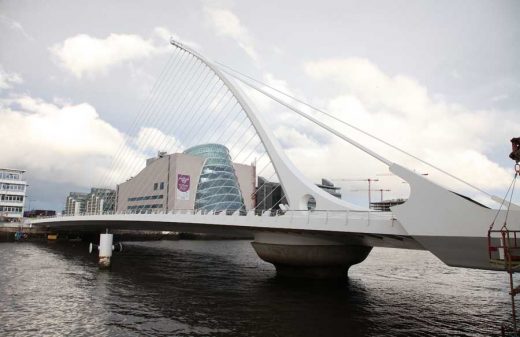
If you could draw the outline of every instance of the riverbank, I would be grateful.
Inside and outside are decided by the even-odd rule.
[[[43,241],[47,240],[54,241],[86,241],[93,242],[98,241],[99,233],[64,231],[58,231],[48,230],[37,227],[13,226],[4,225],[0,227],[0,242],[27,241]],[[169,240],[178,240],[181,234],[174,232],[140,231],[132,230],[117,230],[113,232],[115,241],[146,241]]]

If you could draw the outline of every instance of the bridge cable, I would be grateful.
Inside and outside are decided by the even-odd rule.
[[[516,173],[509,186],[504,197],[501,202],[500,205],[499,209],[496,210],[495,215],[491,224],[488,230],[492,230],[499,215],[501,211],[505,204],[510,192],[511,192],[511,198],[512,200],[513,191],[515,182],[518,175],[518,173]],[[510,205],[509,203],[508,208],[509,210]]]
[[[136,125],[141,125],[141,129],[148,123],[165,126],[175,125],[180,126],[186,125],[181,136],[177,134],[173,139],[173,143],[169,143],[167,132],[145,133],[135,140],[143,144],[160,144],[159,149],[166,145],[180,149],[183,145],[187,145],[196,127],[199,126],[198,130],[208,129],[202,134],[209,140],[215,137],[221,126],[232,116],[231,121],[236,121],[241,114],[244,118],[230,135],[223,133],[216,139],[220,140],[226,137],[226,143],[233,142],[229,149],[233,157],[232,161],[237,162],[241,156],[246,160],[255,155],[260,163],[268,154],[257,133],[253,132],[245,143],[241,143],[253,126],[232,92],[216,74],[217,81],[208,77],[204,70],[209,69],[213,73],[212,69],[192,55],[182,51],[172,63],[174,55],[169,59],[169,63],[163,69],[150,94],[150,98],[133,121],[131,129],[135,130]],[[113,165],[112,176],[116,178],[118,172],[125,168],[134,171],[137,165],[141,166],[141,158],[130,148],[121,147],[115,155]],[[211,118],[204,118],[202,125],[197,125],[203,117],[216,111],[226,115],[220,119],[220,123],[211,123]],[[208,104],[215,103],[213,110],[208,109],[197,115],[187,113],[188,109],[195,111],[202,110],[203,105],[209,100]],[[269,159],[266,164],[259,173],[269,168],[274,172],[268,179],[277,175]],[[135,192],[139,195],[143,192],[146,183],[144,180]],[[176,104],[172,112],[165,114],[173,100]],[[258,152],[259,145],[265,150],[262,154]],[[257,143],[248,147],[256,137]],[[152,120],[152,117],[158,115],[159,119]],[[200,101],[194,101],[195,95]],[[255,189],[254,195],[259,191]],[[244,130],[239,135],[240,129]],[[180,97],[176,101],[174,97]],[[220,108],[221,102],[225,102]],[[237,104],[239,109],[235,111]],[[228,107],[231,102],[235,103]],[[247,122],[248,126],[243,125]],[[250,149],[249,153],[245,152]],[[215,102],[215,98],[219,99]]]
[[[518,172],[515,172],[515,175],[513,181],[513,185],[511,191],[510,198],[505,218],[503,227],[501,228],[503,229],[507,228],[507,222],[511,205],[512,199],[514,192],[516,181],[518,176]]]
[[[162,80],[167,71],[172,65],[172,61],[174,58],[174,54],[167,60],[166,64],[162,69],[160,73],[149,92],[147,96],[150,98],[142,102],[141,106],[137,109],[137,113],[134,118],[132,123],[130,126],[130,130],[133,130],[137,124],[138,116],[140,116],[141,112],[147,109],[151,101],[151,97],[153,97],[158,89],[163,84]],[[116,167],[118,158],[119,160],[119,155],[126,147],[126,142],[121,142],[116,152],[112,158],[112,162],[111,164],[112,170]],[[107,179],[103,179],[99,181],[99,186],[105,186],[105,182],[107,185],[109,183],[104,181]],[[107,178],[108,174],[104,177]]]
[[[491,197],[491,194],[456,176],[402,149],[382,139],[359,128],[333,115],[302,100],[260,81],[253,78],[219,62],[214,62],[222,67],[224,72],[229,75],[261,93],[294,111],[294,109],[290,108],[288,104],[283,103],[270,94],[240,78],[237,74],[264,86],[300,103],[335,120],[336,121],[349,127],[402,153],[429,166],[474,189]]]
[[[149,99],[145,100],[142,104],[134,118],[129,130],[131,131],[136,129],[139,119],[141,119],[145,112],[149,110],[153,101],[153,97],[157,95],[163,88],[164,78],[168,74],[170,69],[174,68],[175,69],[180,62],[179,60],[171,61],[175,59],[173,54],[168,60],[160,73],[160,75],[154,83],[148,95]],[[98,181],[100,187],[108,187],[113,179],[114,174],[116,174],[122,165],[123,158],[125,157],[124,153],[130,151],[125,140],[120,145],[112,158],[111,170],[104,175],[106,176]],[[112,202],[115,207],[115,200],[116,196],[114,195]]]
[[[168,82],[165,86],[165,89],[161,95],[156,97],[156,101],[152,102],[151,106],[159,107],[154,109],[158,112],[154,115],[162,116],[163,121],[161,124],[167,123],[166,120],[171,120],[172,116],[164,113],[167,108],[167,103],[171,101],[175,96],[183,94],[181,93],[193,87],[194,83],[194,78],[199,75],[202,68],[202,64],[192,63],[183,72],[172,74],[168,77]],[[158,133],[154,133],[148,135],[144,134],[143,138],[139,140],[144,144],[152,144],[157,141]],[[142,165],[140,157],[134,158],[130,164],[130,170],[135,171],[137,167]],[[173,90],[172,89],[179,86],[182,82],[188,83],[181,91]],[[145,121],[149,121],[154,114],[150,113],[145,117]],[[144,187],[144,180],[137,192],[141,193]],[[177,81],[171,81],[172,77],[178,77]],[[195,66],[193,73],[189,71]],[[133,156],[130,152],[129,157]]]
[[[176,90],[169,90],[166,95],[162,94],[156,97],[156,101],[152,102],[151,106],[159,106],[159,109],[155,108],[154,110],[159,111],[159,117],[161,111],[164,110],[169,97],[171,97],[173,92]],[[157,133],[155,134],[146,136],[146,133],[140,141],[144,144],[153,144],[157,137]],[[189,75],[189,71],[185,71],[184,73],[180,73],[182,78],[186,78],[186,82],[192,82],[193,77],[198,73],[196,71]],[[133,171],[137,169],[137,166],[142,166],[140,158],[134,158],[130,164],[130,169]],[[168,79],[168,84],[163,88],[168,89],[172,89],[172,83],[173,87],[177,85]],[[152,115],[151,113],[145,116],[145,121],[149,121]],[[167,115],[163,116],[163,120],[167,119]],[[131,157],[133,153],[129,153],[129,157]],[[140,193],[142,190],[142,186],[139,191]],[[190,69],[192,67],[187,67]],[[171,75],[169,77],[171,80]],[[182,92],[180,90],[179,94]]]
[[[134,120],[133,125],[131,131],[135,131],[135,127],[138,123],[139,120],[141,120],[140,125],[146,122],[151,114],[147,113],[153,108],[154,105],[160,98],[163,92],[170,86],[168,81],[164,81],[164,77],[159,83],[157,87],[157,91],[154,92],[155,98],[159,98],[159,99],[154,100],[154,95],[151,95],[150,99],[146,102],[147,104],[145,109],[141,110]],[[112,171],[118,170],[123,168],[125,164],[124,162],[125,158],[130,158],[133,154],[131,148],[125,148],[127,153],[125,154],[116,153],[116,157],[118,157],[119,161],[116,166],[113,167]],[[179,65],[183,64],[182,55],[181,53],[181,57],[177,60],[173,68],[179,66],[175,71],[175,74],[184,69]],[[165,78],[171,77],[171,75],[167,70],[164,74],[169,75]],[[170,70],[171,68],[165,68]]]
[[[179,147],[180,145],[180,140],[182,140],[183,136],[187,137],[191,134],[193,129],[196,124],[192,124],[192,127],[186,132],[184,132],[184,135],[179,137],[176,137],[176,142],[173,144],[178,144]],[[229,103],[234,96],[232,94],[230,98],[225,96],[229,92],[229,90],[226,86],[226,90],[222,95],[222,96],[220,100],[221,101],[225,98],[227,98],[227,101],[224,107]],[[251,124],[247,118],[243,118],[245,119],[241,122],[240,126],[246,121],[248,121],[250,125],[248,129],[244,129],[246,130],[242,133],[242,136],[238,137],[236,142],[235,143],[235,144],[246,134],[248,130],[251,126]],[[207,92],[206,99],[212,97],[212,93],[213,95],[214,96],[218,96],[221,92],[220,90],[214,91],[209,91]],[[180,103],[182,104],[177,105],[176,111],[184,111],[188,108],[189,104],[184,105],[184,102]],[[171,115],[183,116],[182,121],[180,122],[181,126],[185,121],[189,121],[185,118],[188,114],[183,113],[177,114],[179,113],[175,113]],[[239,152],[238,150],[237,156],[244,152],[243,151],[246,147],[244,146]],[[201,95],[204,93],[204,90],[202,91],[199,90],[200,86],[199,87],[195,92],[199,91]],[[203,114],[199,114],[197,120],[199,120],[204,116]],[[204,102],[204,100],[203,100],[197,105],[202,106]],[[232,112],[233,108],[233,107],[229,110],[227,114],[228,115]],[[233,139],[233,133],[229,138],[228,136],[228,141],[232,139]],[[220,78],[217,82],[221,82],[222,84],[219,88],[221,88],[223,84],[224,83],[220,81]],[[202,83],[206,83],[206,81],[204,81],[207,77],[206,75]],[[242,110],[241,110],[237,112],[239,113],[244,111]],[[251,137],[250,140],[254,138],[255,137]],[[232,150],[235,146],[234,146],[230,149]],[[257,148],[255,147],[254,146],[253,150]],[[192,94],[190,98],[194,96]],[[162,100],[164,100],[164,97],[162,97]],[[256,134],[252,135],[256,137]],[[239,128],[236,130],[240,130],[240,127]],[[192,116],[192,121],[194,120]],[[160,144],[164,144],[164,141],[163,143]],[[158,99],[161,100],[161,98]]]
[[[188,94],[182,96],[180,103],[176,106],[174,111],[169,116],[164,118],[164,124],[169,125],[172,120],[179,119],[177,126],[182,126],[189,118],[187,119],[188,114],[184,113],[190,105],[190,100],[197,94],[203,95],[206,91],[211,94],[211,90],[207,90],[210,84],[216,85],[211,81],[207,80],[208,74],[204,72],[205,65],[201,63],[202,66],[197,71],[198,74],[196,80],[192,80],[194,76],[190,77],[189,85],[188,85],[182,89],[188,90]],[[158,141],[159,143],[159,149],[167,144],[167,134],[164,134],[162,141],[160,139],[158,133],[152,139],[152,144]],[[170,144],[171,147],[181,148],[182,142],[178,135],[174,140],[173,144]],[[146,188],[145,181],[142,181],[141,192]],[[167,103],[172,101],[167,99]],[[165,108],[162,110],[167,109],[165,103]],[[193,115],[189,117],[193,119]]]
[[[243,123],[247,121],[249,123],[249,127],[245,129],[245,131],[238,137],[233,145],[229,147],[231,154],[233,150],[240,140],[246,135],[248,131],[252,126],[252,125],[247,117],[240,123],[240,124],[238,128],[235,130],[240,130],[243,124]],[[242,148],[237,152],[232,160],[233,162],[237,162],[237,160],[247,146],[257,135],[258,134],[254,133],[253,134]],[[247,157],[248,158],[255,153],[256,147],[253,147],[251,152],[250,153]],[[232,133],[224,143],[228,143],[232,139],[234,135]],[[258,145],[263,145],[260,140]],[[238,111],[243,113],[243,110]],[[219,191],[216,192],[220,192],[220,189]],[[245,118],[245,113],[244,116]]]

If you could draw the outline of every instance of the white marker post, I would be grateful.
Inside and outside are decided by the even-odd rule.
[[[106,269],[110,267],[111,259],[113,248],[113,234],[109,234],[107,230],[107,233],[103,234],[100,234],[99,248],[99,268],[104,269]]]

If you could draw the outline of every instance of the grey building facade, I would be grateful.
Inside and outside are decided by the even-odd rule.
[[[226,148],[218,144],[205,144],[187,150],[183,153],[167,154],[161,151],[157,157],[148,159],[145,168],[139,172],[136,176],[117,186],[117,199],[116,208],[117,212],[123,212],[136,213],[204,210],[203,211],[230,209],[239,209],[243,206],[246,211],[254,206],[253,200],[255,180],[255,167],[231,162]]]
[[[63,214],[66,215],[97,214],[101,214],[115,211],[116,191],[112,189],[100,188],[91,188],[90,193],[76,192],[70,192],[69,196],[66,199],[65,208]]]
[[[4,168],[0,168],[0,221],[17,221],[21,219],[23,215],[26,195],[26,190],[27,184],[23,179],[24,170]]]

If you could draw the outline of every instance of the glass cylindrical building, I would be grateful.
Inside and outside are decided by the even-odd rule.
[[[194,206],[195,210],[211,211],[221,211],[228,210],[233,211],[245,209],[244,202],[241,193],[237,177],[229,154],[229,150],[224,146],[219,144],[204,144],[188,148],[184,153],[205,158],[205,160],[197,187]]]

